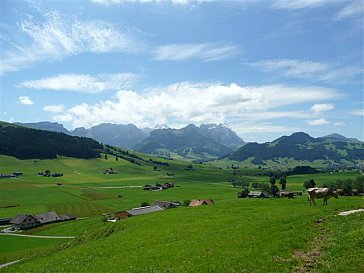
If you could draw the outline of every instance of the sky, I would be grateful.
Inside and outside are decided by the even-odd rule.
[[[177,0],[168,1],[134,0],[35,1],[1,0],[0,5],[0,120],[11,122],[28,122],[49,121],[62,123],[69,130],[79,127],[89,128],[100,123],[134,124],[140,128],[152,128],[164,124],[176,129],[190,124],[225,123],[246,141],[264,142],[299,131],[304,131],[315,137],[335,133],[364,140],[363,69],[363,0],[281,0],[201,1]]]

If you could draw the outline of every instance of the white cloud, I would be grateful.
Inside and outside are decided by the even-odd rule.
[[[202,43],[200,44],[173,44],[161,46],[156,49],[154,53],[155,55],[155,59],[157,60],[180,61],[190,59],[199,59],[205,61],[216,61],[222,59],[228,58],[232,56],[237,53],[238,49],[236,46],[223,44],[219,43]]]
[[[364,118],[364,109],[359,109],[361,110],[355,110],[351,112],[352,115],[359,116],[363,116]]]
[[[18,98],[19,102],[24,105],[32,105],[35,103],[29,98],[31,97],[25,96],[21,96],[19,97]]]
[[[357,67],[353,66],[345,67],[336,66],[331,64],[309,61],[305,61],[293,59],[276,59],[274,60],[264,60],[256,62],[250,63],[248,65],[256,68],[265,72],[271,72],[275,73],[279,76],[301,78],[310,79],[314,81],[331,82],[350,82],[354,78],[362,75],[363,70],[361,67]]]
[[[351,17],[362,16],[363,16],[364,11],[363,8],[364,8],[363,1],[361,0],[357,0],[355,1],[354,1],[340,10],[336,15],[336,20],[341,20],[346,19]]]
[[[276,133],[289,132],[291,133],[299,131],[299,127],[291,127],[278,125],[274,125],[269,123],[256,123],[258,124],[248,125],[244,125],[240,126],[238,125],[233,128],[235,132],[239,135],[244,134],[255,133]]]
[[[311,108],[312,111],[316,114],[320,114],[320,113],[329,111],[334,109],[334,105],[333,104],[329,104],[325,103],[326,104],[314,104]]]
[[[65,108],[63,104],[58,104],[60,105],[48,105],[43,107],[43,111],[55,113],[59,113],[64,111]]]
[[[68,113],[64,113],[64,114],[54,116],[53,119],[53,120],[61,122],[67,122],[72,121],[73,118],[72,115]]]
[[[337,126],[342,126],[346,124],[343,122],[336,122],[332,125]]]
[[[82,53],[98,53],[115,52],[128,53],[138,51],[142,46],[135,41],[130,31],[117,26],[106,23],[102,21],[84,21],[62,17],[59,13],[52,11],[50,12],[44,12],[44,21],[37,21],[31,16],[21,21],[15,35],[13,33],[3,34],[9,37],[25,37],[26,39],[22,40],[16,39],[12,41],[7,41],[2,48],[1,56],[2,62],[0,69],[0,75],[10,71],[16,71],[20,69],[40,62],[60,60],[68,56],[76,55]]]
[[[308,121],[308,124],[314,126],[318,126],[323,125],[330,124],[330,122],[323,118],[321,118],[317,119]]]
[[[140,94],[134,91],[118,91],[112,99],[103,101],[90,105],[85,103],[74,106],[55,118],[71,120],[74,127],[84,126],[89,127],[103,122],[124,123],[133,123],[140,127],[153,127],[158,124],[166,124],[185,125],[191,123],[221,123],[233,121],[238,123],[245,119],[254,120],[267,120],[284,117],[301,118],[308,118],[303,112],[295,112],[273,111],[289,105],[297,105],[309,102],[313,102],[329,98],[334,99],[337,95],[335,90],[317,87],[295,87],[275,85],[257,87],[253,86],[243,87],[236,84],[225,85],[219,84],[196,84],[185,82],[147,90]]]
[[[66,90],[85,93],[96,93],[108,90],[118,90],[131,87],[130,86],[136,79],[138,75],[130,73],[121,73],[119,74],[99,74],[95,75],[81,74],[62,74],[52,77],[35,80],[26,81],[22,82],[19,86],[31,89],[38,89],[61,90]]]
[[[274,9],[279,9],[294,10],[305,9],[316,8],[329,4],[333,3],[338,0],[274,0],[271,6]]]

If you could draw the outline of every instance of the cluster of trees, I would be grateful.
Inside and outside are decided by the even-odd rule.
[[[97,158],[103,149],[103,146],[95,140],[88,138],[71,136],[61,133],[33,129],[21,127],[0,126],[0,154],[9,155],[21,159],[30,159],[34,158],[43,159],[50,159],[57,158],[57,155],[79,158]]]
[[[347,179],[343,180],[339,179],[332,183],[325,183],[321,186],[330,188],[331,190],[342,189],[343,189],[345,194],[348,195],[352,195],[352,190],[355,189],[359,191],[357,192],[364,193],[364,176],[360,176],[355,179]]]

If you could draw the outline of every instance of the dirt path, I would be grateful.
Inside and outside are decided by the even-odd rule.
[[[14,261],[2,264],[0,264],[0,269],[11,265],[16,263],[22,260],[16,260]]]
[[[352,210],[340,212],[338,215],[341,216],[345,216],[355,213],[364,212],[364,209],[355,209],[357,210]]]
[[[7,236],[14,236],[21,237],[36,238],[53,239],[73,239],[76,237],[72,236],[50,236],[32,235],[21,234],[7,233],[0,233],[0,235]]]
[[[327,239],[327,233],[325,229],[322,224],[326,219],[317,219],[314,223],[314,228],[319,235],[313,241],[310,246],[308,250],[304,251],[298,250],[294,251],[294,258],[298,261],[298,265],[295,269],[295,272],[300,273],[308,273],[313,271],[322,255],[321,251],[325,244]]]

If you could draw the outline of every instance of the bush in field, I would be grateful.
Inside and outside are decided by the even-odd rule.
[[[183,206],[187,206],[185,207],[190,206],[188,205],[192,202],[189,200],[184,200],[183,202]]]
[[[316,184],[314,180],[315,179],[311,179],[309,180],[304,182],[303,184],[304,188],[309,189],[307,188],[312,188],[316,186]]]
[[[149,206],[149,203],[145,201],[143,202],[142,202],[140,206],[142,207]]]

